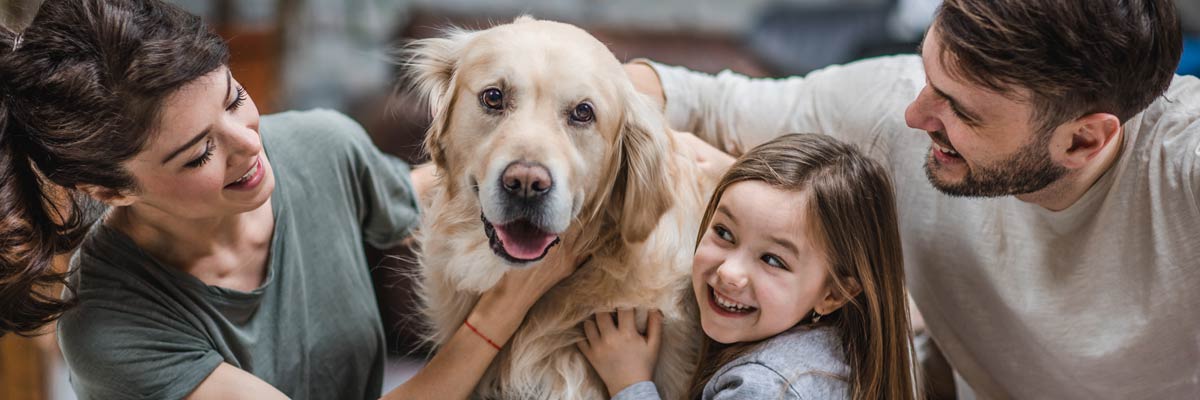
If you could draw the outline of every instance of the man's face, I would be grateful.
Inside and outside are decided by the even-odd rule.
[[[1027,98],[1028,91],[1022,88],[1016,89],[1017,96],[1005,96],[950,75],[942,63],[940,36],[935,24],[928,32],[921,49],[927,84],[905,111],[907,126],[925,131],[931,136],[932,143],[925,165],[926,174],[934,187],[948,195],[990,197],[1025,194],[1041,190],[1066,174],[1067,170],[1052,159],[1050,146],[1051,132],[1037,132],[1031,105],[1008,97]],[[953,57],[947,57],[946,62],[952,62]]]

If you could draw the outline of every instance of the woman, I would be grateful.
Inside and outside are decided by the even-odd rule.
[[[293,112],[259,118],[253,102],[227,69],[228,49],[196,16],[156,0],[46,0],[30,27],[20,35],[0,30],[0,192],[3,269],[0,273],[0,332],[29,332],[61,316],[58,334],[80,398],[374,398],[380,395],[385,347],[381,323],[361,242],[387,248],[408,236],[419,215],[413,183],[429,179],[427,170],[409,176],[408,166],[377,151],[358,124],[334,111]],[[573,270],[573,260],[557,260],[548,268],[515,272],[482,297],[467,323],[416,377],[389,395],[401,398],[464,397],[538,297]],[[65,279],[50,270],[50,257],[75,250],[67,300],[46,295],[45,289]],[[109,209],[94,225],[85,206],[91,198]]]

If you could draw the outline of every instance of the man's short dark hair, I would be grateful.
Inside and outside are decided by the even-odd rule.
[[[1173,0],[945,0],[934,21],[942,47],[941,60],[949,74],[1005,95],[1013,95],[1015,87],[1028,89],[1031,94],[1026,100],[1034,107],[1034,121],[1047,131],[1063,123],[1087,114],[1100,112],[1113,114],[1124,122],[1146,108],[1168,88],[1179,62],[1182,50],[1181,31]]]

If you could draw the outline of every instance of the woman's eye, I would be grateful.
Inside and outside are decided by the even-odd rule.
[[[210,160],[213,155],[215,148],[215,146],[211,138],[205,143],[205,150],[203,154],[199,157],[185,164],[185,168],[194,169],[204,165]]]
[[[760,258],[763,262],[773,267],[782,269],[786,270],[788,269],[785,263],[778,257],[771,254],[765,254]]]
[[[734,239],[732,233],[723,227],[719,225],[713,227],[714,233],[721,239],[732,243]]]
[[[234,111],[239,109],[244,103],[248,98],[248,96],[244,88],[239,85],[236,89],[236,97],[234,101],[225,109],[229,111]]]
[[[504,94],[499,88],[488,88],[481,92],[479,100],[482,106],[491,111],[501,111],[504,107]]]
[[[570,114],[570,118],[573,123],[584,124],[594,120],[594,113],[592,105],[586,102],[584,102],[577,105]]]

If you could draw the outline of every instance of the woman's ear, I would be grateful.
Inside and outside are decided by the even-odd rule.
[[[837,283],[831,282],[826,285],[825,294],[814,308],[817,313],[823,315],[827,315],[836,311],[862,292],[862,288],[858,281],[853,279],[844,279],[841,283],[840,289]]]
[[[128,206],[136,202],[137,198],[135,195],[126,193],[113,189],[96,185],[88,184],[78,184],[76,189],[101,202],[111,207],[119,207]]]

